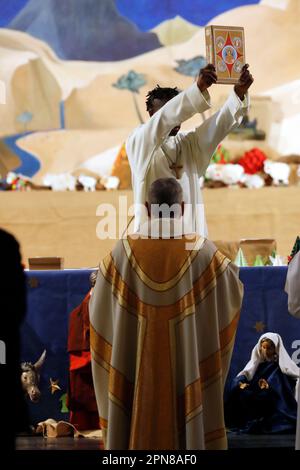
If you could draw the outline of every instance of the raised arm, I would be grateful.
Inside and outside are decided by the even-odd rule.
[[[194,157],[196,161],[199,176],[203,175],[209,163],[213,153],[219,144],[228,134],[233,129],[239,126],[242,120],[243,116],[247,114],[249,107],[249,99],[247,91],[253,82],[253,78],[248,69],[247,63],[242,70],[239,82],[235,86],[225,103],[219,111],[209,118],[200,126],[193,131],[187,134],[187,139],[191,140],[194,150]]]
[[[191,117],[197,112],[202,113],[210,107],[210,98],[207,89],[210,85],[216,81],[216,78],[213,66],[208,66],[201,70],[197,80],[193,85],[170,100],[162,107],[144,124],[133,131],[126,142],[126,150],[132,170],[141,180],[145,176],[154,153],[164,140],[170,133],[172,129]]]

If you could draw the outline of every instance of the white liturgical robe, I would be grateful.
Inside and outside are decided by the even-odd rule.
[[[175,136],[169,136],[171,130],[197,113],[201,113],[210,108],[210,97],[207,91],[201,93],[195,82],[193,85],[170,100],[161,108],[144,124],[135,129],[128,138],[126,142],[126,150],[131,168],[135,210],[135,218],[134,231],[138,231],[141,225],[147,217],[144,205],[147,199],[148,191],[152,182],[159,178],[170,177],[177,177],[183,189],[183,198],[185,203],[184,226],[184,233],[195,232],[206,237],[206,226],[199,179],[205,172],[211,158],[218,145],[234,127],[239,125],[248,108],[248,96],[242,102],[233,90],[219,111],[206,120],[198,127],[188,132],[180,132]],[[173,164],[178,170],[170,168]]]
[[[296,317],[300,319],[300,252],[298,252],[289,263],[286,281],[285,287],[285,291],[288,295],[288,309],[291,314]],[[296,441],[295,446],[296,450],[300,450],[300,386],[299,384],[298,393],[298,409],[297,422]]]

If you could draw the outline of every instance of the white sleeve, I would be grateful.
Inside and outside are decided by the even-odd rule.
[[[300,318],[300,252],[298,252],[291,261],[288,267],[288,269],[285,287],[285,291],[288,295],[288,309],[291,314],[295,317]]]
[[[170,100],[160,109],[144,124],[133,131],[126,141],[126,150],[132,172],[142,181],[145,177],[151,160],[155,151],[169,134],[172,129],[191,117],[197,112],[202,113],[210,107],[210,98],[208,92],[201,93],[195,81],[193,85]]]
[[[243,116],[247,114],[249,107],[249,98],[248,93],[242,102],[233,90],[224,104],[219,111],[209,118],[193,131],[188,133],[185,137],[190,140],[190,142],[193,148],[193,155],[197,168],[198,175],[202,176],[205,172],[212,156],[219,143],[223,140],[232,129],[239,126],[242,120]]]

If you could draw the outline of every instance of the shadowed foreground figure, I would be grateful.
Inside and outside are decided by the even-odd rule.
[[[228,399],[225,405],[226,424],[233,430],[251,434],[286,433],[295,433],[296,427],[297,403],[295,397],[298,385],[299,369],[289,356],[279,335],[274,333],[264,333],[252,351],[251,358],[245,367],[233,381]]]
[[[243,287],[238,277],[238,268],[219,252],[213,243],[194,234],[182,236],[180,229],[183,208],[181,187],[174,177],[156,180],[150,187],[147,207],[151,217],[139,233],[119,241],[112,252],[101,262],[97,280],[89,304],[91,328],[92,371],[99,414],[106,449],[227,449],[227,443],[223,413],[223,388],[228,370],[242,301]],[[165,203],[163,214],[156,207]],[[167,218],[166,206],[173,206]]]
[[[1,310],[0,339],[5,346],[5,361],[0,366],[0,402],[2,423],[1,426],[1,451],[11,451],[14,447],[14,437],[16,432],[29,432],[29,423],[26,405],[20,379],[21,374],[20,367],[20,339],[19,335],[20,327],[25,315],[26,309],[26,297],[25,278],[20,256],[19,245],[15,238],[10,234],[0,229],[1,264],[0,285],[0,308]],[[4,445],[7,438],[8,446]]]

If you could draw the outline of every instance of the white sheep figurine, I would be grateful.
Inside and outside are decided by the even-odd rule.
[[[251,189],[257,189],[262,188],[265,184],[264,180],[260,175],[256,174],[251,175],[249,174],[244,173],[242,176],[241,182],[248,188]]]
[[[229,164],[210,164],[206,170],[205,177],[214,181],[221,181],[227,185],[232,186],[236,185],[239,183],[244,172],[244,170],[242,166],[238,164],[233,164],[227,163]]]
[[[274,162],[270,160],[266,160],[264,163],[264,169],[265,173],[271,176],[273,180],[273,184],[277,186],[280,185],[288,185],[289,183],[290,168],[288,164],[287,163],[279,162]]]
[[[97,180],[93,177],[84,175],[80,175],[78,178],[79,183],[81,183],[84,188],[84,191],[86,192],[93,191],[91,192],[95,191]]]
[[[76,180],[76,178],[69,173],[67,173],[53,174],[49,173],[44,176],[43,180],[43,184],[46,186],[51,186],[53,191],[64,191],[68,190],[73,191],[75,190]]]
[[[232,186],[237,185],[241,180],[242,176],[244,173],[244,169],[241,165],[237,164],[229,164],[231,163],[223,165],[222,177],[222,181],[227,185]]]
[[[224,165],[222,164],[218,164],[212,163],[214,164],[210,164],[207,169],[205,175],[206,178],[215,181],[221,181],[222,179],[222,174]]]

